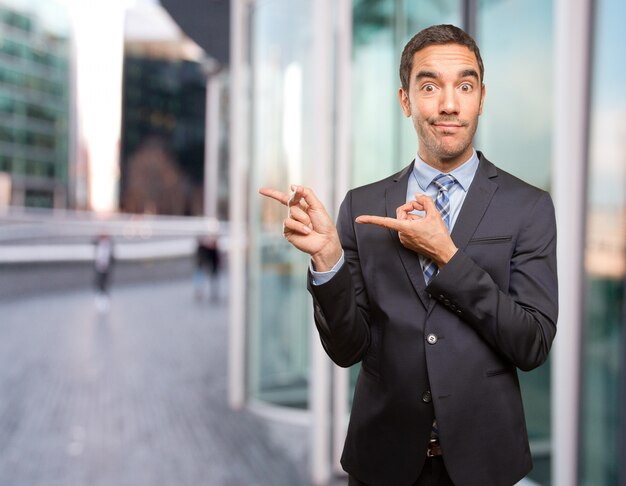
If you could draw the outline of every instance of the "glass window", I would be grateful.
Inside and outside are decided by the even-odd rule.
[[[256,195],[256,188],[266,186],[288,190],[290,183],[306,183],[316,166],[315,149],[312,145],[312,120],[316,73],[312,66],[312,2],[305,0],[271,0],[257,3],[252,12],[251,38],[252,96],[251,130],[252,196],[250,202],[251,240],[249,266],[249,376],[250,392],[253,397],[270,403],[301,408],[308,408],[309,338],[311,331],[311,302],[305,285],[308,257],[292,248],[282,237],[283,206]]]
[[[31,31],[31,20],[27,17],[18,13],[9,11],[2,12],[2,16],[7,25],[26,31]]]
[[[397,70],[399,55],[396,48],[396,13],[394,0],[385,0],[374,2],[363,0],[355,0],[353,10],[352,122],[353,141],[352,146],[353,167],[352,174],[352,185],[357,186],[372,182],[394,172],[401,163],[396,160],[397,154],[395,147],[397,139],[398,111],[397,90],[399,84]]]
[[[25,206],[32,207],[48,208],[52,208],[54,204],[54,195],[51,191],[39,190],[27,190],[25,193]]]
[[[580,456],[580,484],[586,486],[624,484],[626,480],[626,467],[622,441],[620,453],[620,434],[623,440],[626,404],[620,402],[624,396],[624,282],[626,271],[626,166],[623,159],[626,151],[625,123],[626,117],[626,96],[622,87],[626,84],[626,65],[623,61],[623,49],[626,44],[626,31],[623,27],[623,20],[626,16],[626,4],[620,0],[602,0],[597,2],[594,32],[590,121],[587,229],[585,253],[586,289],[586,308],[583,339],[582,365],[583,369]]]
[[[547,190],[550,185],[552,127],[553,15],[553,2],[542,0],[481,0],[479,4],[477,41],[480,47],[485,67],[486,99],[477,134],[476,146],[495,164],[528,182]]]
[[[6,156],[0,156],[0,171],[7,172],[11,172],[12,170],[12,161],[10,157]]]

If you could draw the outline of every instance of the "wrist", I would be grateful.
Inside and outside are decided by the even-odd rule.
[[[436,264],[437,264],[438,268],[441,268],[447,264],[452,258],[458,250],[457,246],[452,245],[451,247],[445,249],[441,252],[439,254],[435,260]]]
[[[329,272],[337,263],[341,259],[342,251],[341,246],[338,241],[334,244],[332,244],[330,248],[326,248],[315,254],[311,255],[311,258],[315,271],[320,272]]]

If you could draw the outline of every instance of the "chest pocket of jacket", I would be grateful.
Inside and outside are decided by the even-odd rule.
[[[493,236],[475,237],[469,241],[465,251],[481,268],[485,270],[502,289],[508,289],[510,270],[510,263],[513,251],[513,237],[510,235],[495,235]]]

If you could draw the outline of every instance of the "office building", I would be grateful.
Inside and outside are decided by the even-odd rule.
[[[0,4],[0,171],[8,175],[10,191],[9,204],[20,206],[56,208],[66,208],[70,199],[69,182],[71,177],[68,157],[70,140],[70,28],[69,19],[64,9],[51,2],[32,0],[3,0]]]
[[[122,107],[122,135],[120,163],[120,207],[124,212],[172,215],[203,215],[203,195],[205,160],[206,80],[202,50],[184,35],[161,6],[148,4],[139,4],[126,12]]]

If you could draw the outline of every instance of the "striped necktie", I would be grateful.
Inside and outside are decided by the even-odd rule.
[[[448,229],[450,228],[450,201],[448,193],[449,189],[457,181],[452,175],[440,173],[432,182],[438,187],[438,192],[435,201],[435,205]],[[428,258],[421,258],[421,264],[424,275],[425,281],[427,285],[438,270],[438,268],[435,262]]]
[[[438,188],[438,192],[435,201],[435,205],[448,229],[450,228],[450,202],[448,192],[450,188],[457,180],[451,175],[441,173],[432,181]],[[422,258],[421,263],[425,279],[427,285],[438,270],[436,263],[428,258]],[[433,421],[431,429],[431,440],[438,440],[439,436],[436,417]]]

